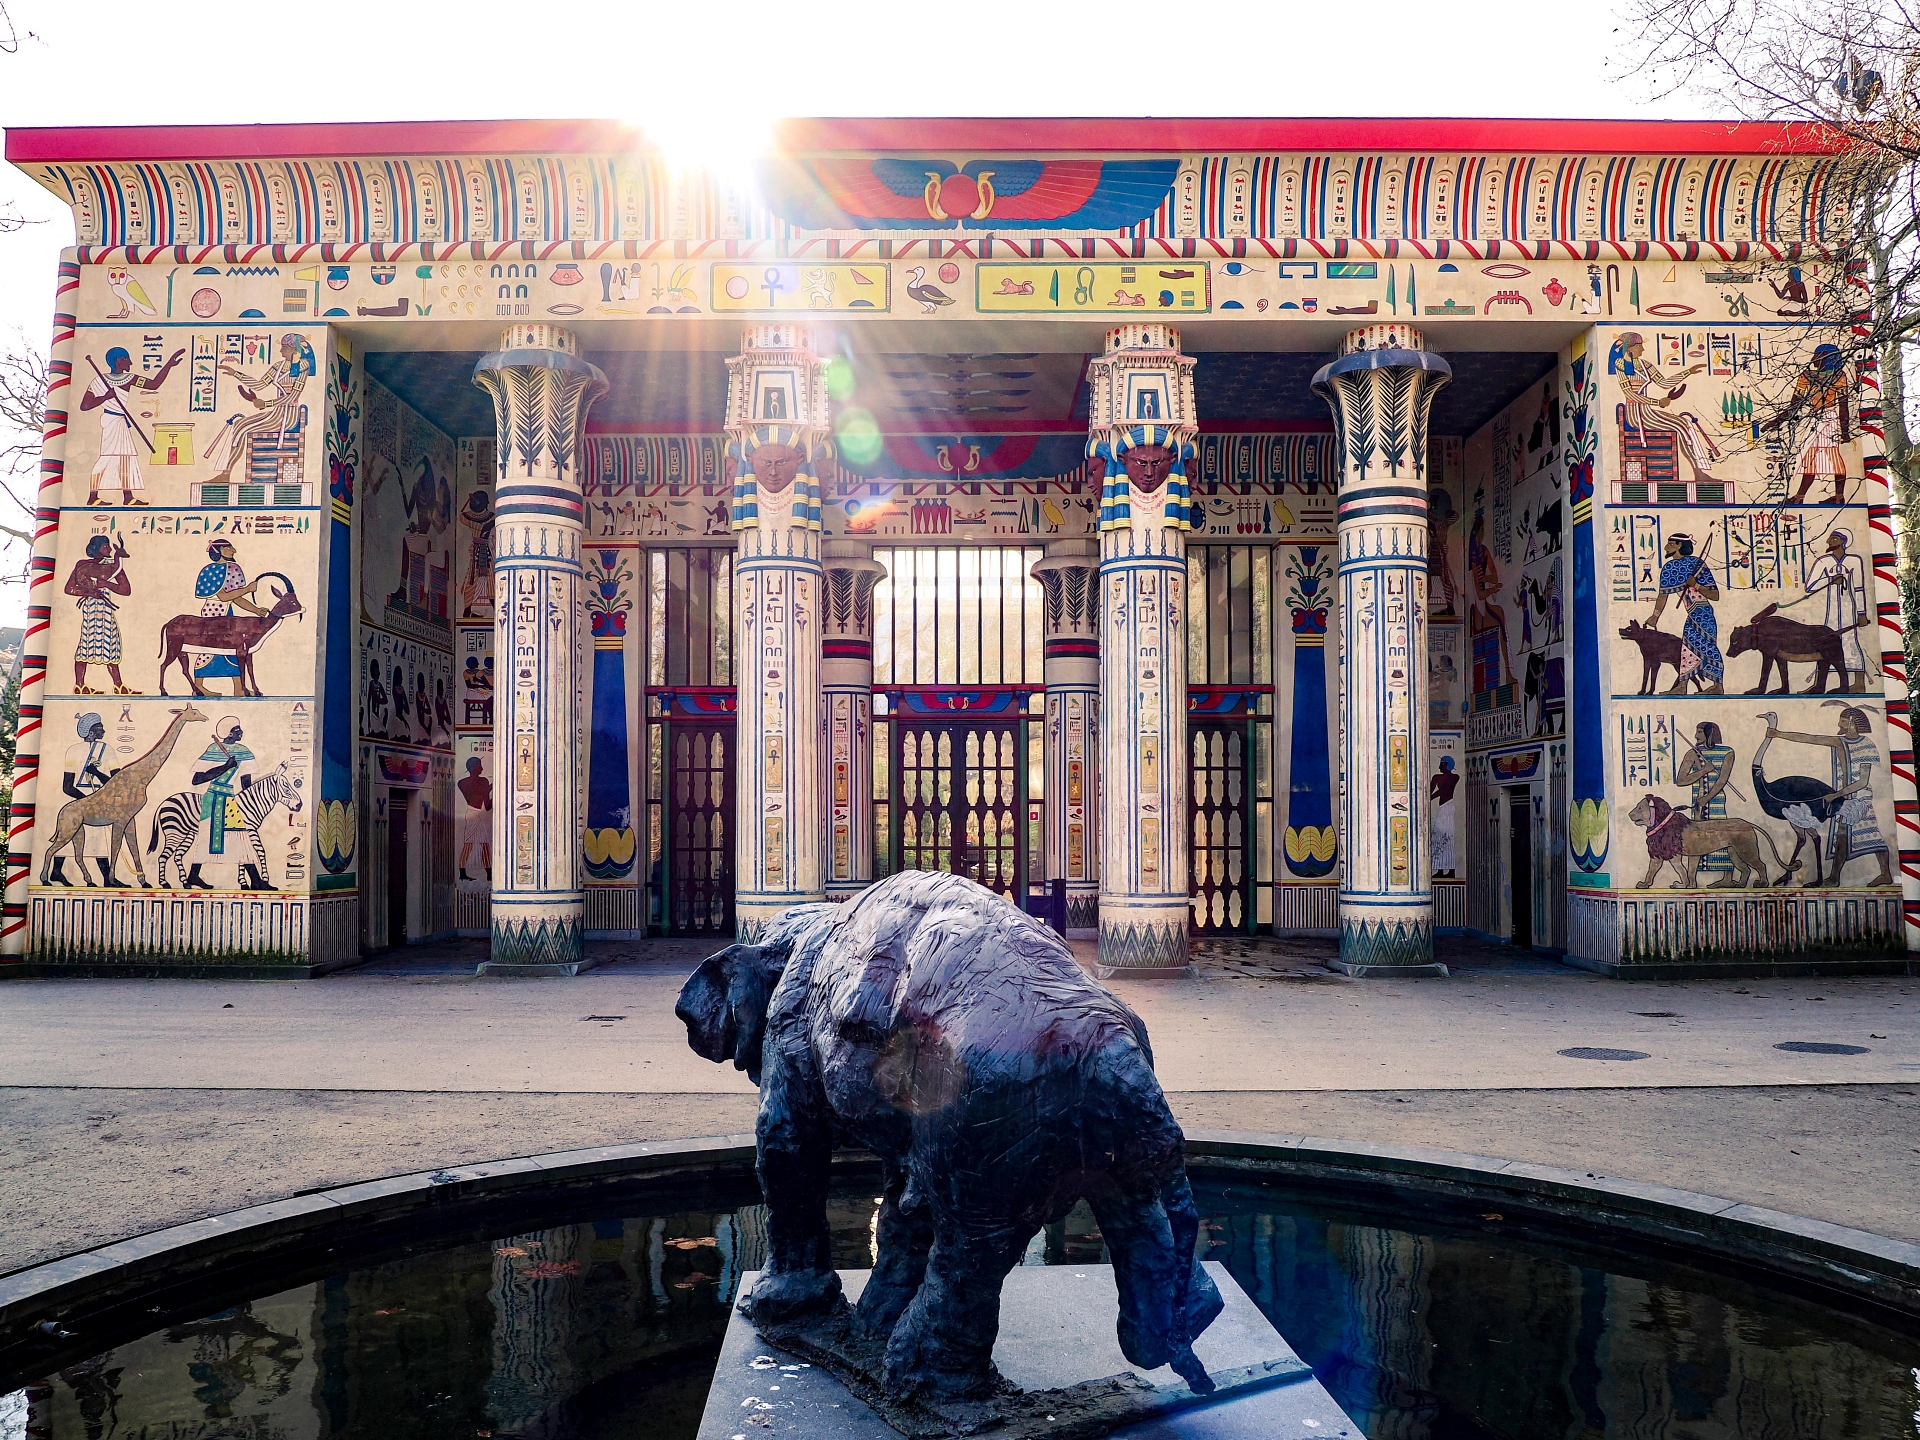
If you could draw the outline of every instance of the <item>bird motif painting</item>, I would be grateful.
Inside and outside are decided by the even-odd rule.
[[[905,288],[907,296],[921,304],[926,314],[935,314],[941,307],[950,306],[954,303],[953,299],[937,286],[925,282],[925,267],[914,267],[908,273],[908,282]]]
[[[107,271],[107,282],[110,289],[122,303],[119,311],[105,317],[111,320],[131,319],[136,309],[144,316],[157,316],[157,309],[153,306],[139,281],[131,277],[127,268],[111,267]]]
[[[1821,828],[1841,806],[1832,783],[1801,775],[1776,776],[1770,779],[1763,770],[1764,758],[1772,738],[1770,733],[1753,755],[1750,769],[1757,799],[1765,813],[1774,818],[1786,820],[1795,833],[1795,847],[1787,868],[1792,871],[1803,847],[1812,845],[1815,887],[1823,884],[1822,857],[1823,834]],[[1777,712],[1761,712],[1756,718],[1764,722],[1770,732],[1779,726]]]

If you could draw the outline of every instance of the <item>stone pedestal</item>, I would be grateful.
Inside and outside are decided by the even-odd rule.
[[[1100,820],[1098,973],[1157,979],[1185,974],[1188,962],[1189,866],[1186,743],[1186,533],[1190,526],[1186,474],[1196,423],[1191,358],[1180,353],[1178,332],[1163,324],[1139,322],[1109,331],[1104,353],[1089,364],[1089,473],[1104,475],[1100,521]]]
[[[1100,769],[1098,762],[1100,687],[1099,615],[1099,543],[1088,538],[1049,542],[1045,557],[1030,570],[1046,596],[1043,674],[1045,689],[1045,859],[1047,880],[1066,882],[1066,934],[1071,938],[1094,938],[1098,932],[1099,899]]]
[[[728,360],[727,463],[734,477],[731,523],[736,539],[738,741],[735,928],[741,941],[756,941],[770,920],[793,904],[822,900],[825,892],[824,702],[821,671],[824,584],[818,463],[830,455],[829,405],[821,361],[806,330],[776,323],[747,330],[740,355]]]
[[[496,757],[490,959],[481,969],[516,973],[575,973],[583,963],[584,885],[581,835],[585,827],[587,772],[586,714],[588,631],[585,617],[582,562],[584,504],[578,464],[582,428],[590,405],[608,388],[603,372],[580,357],[576,337],[557,326],[525,323],[504,332],[500,348],[477,365],[473,382],[492,396],[496,413],[498,470],[495,482],[494,584],[498,670],[494,716]]]
[[[1421,334],[1409,325],[1381,324],[1350,331],[1339,357],[1318,372],[1312,386],[1332,408],[1340,460],[1337,581],[1341,630],[1345,856],[1340,887],[1340,969],[1355,975],[1446,975],[1432,952],[1433,901],[1426,773],[1428,745],[1427,622],[1427,422],[1433,395],[1452,378],[1446,361],[1424,350]]]
[[[822,627],[821,685],[825,710],[826,846],[826,896],[841,901],[864,889],[873,880],[873,768],[871,716],[873,664],[873,591],[886,569],[871,559],[871,545],[856,541],[828,541],[824,543],[825,599]]]
[[[1156,1414],[1149,1396],[1140,1417],[1116,1433],[1130,1440],[1244,1440],[1248,1437],[1315,1436],[1330,1440],[1363,1440],[1363,1435],[1219,1262],[1205,1264],[1226,1305],[1193,1348],[1225,1393],[1209,1403],[1178,1408],[1184,1385],[1169,1367],[1147,1373],[1128,1365],[1115,1338],[1118,1297],[1110,1265],[1016,1266],[1004,1284],[994,1362],[1007,1380],[1025,1390],[1056,1389],[1119,1375],[1138,1376],[1166,1393],[1167,1408]],[[898,1432],[824,1369],[766,1345],[737,1311],[730,1322],[698,1434],[699,1440],[728,1440],[762,1433],[804,1440],[898,1440]],[[1229,1391],[1234,1375],[1256,1366],[1271,1370],[1269,1384]],[[840,1271],[848,1302],[857,1300],[870,1271]],[[758,1272],[742,1275],[738,1293],[748,1293]]]

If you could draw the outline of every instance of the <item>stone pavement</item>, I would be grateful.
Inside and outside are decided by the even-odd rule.
[[[574,1146],[748,1130],[755,1100],[745,1077],[692,1056],[671,1010],[681,979],[710,945],[672,940],[608,947],[610,964],[571,980],[474,979],[483,941],[426,946],[323,980],[293,983],[198,981],[22,981],[0,985],[0,1203],[0,1272],[203,1214],[382,1175]],[[1451,981],[1350,981],[1322,968],[1330,941],[1209,942],[1195,979],[1114,985],[1148,1022],[1159,1072],[1181,1121],[1195,1128],[1266,1130],[1469,1151],[1667,1183],[1920,1241],[1920,980],[1908,978],[1620,983],[1468,940],[1443,941]],[[1859,1054],[1779,1050],[1780,1044],[1859,1047]],[[1563,1050],[1639,1053],[1644,1059],[1590,1059]]]

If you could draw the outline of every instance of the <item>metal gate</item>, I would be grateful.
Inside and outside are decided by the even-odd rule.
[[[668,830],[666,890],[670,903],[667,930],[674,936],[733,936],[735,769],[732,751],[735,731],[733,722],[675,722],[667,727],[668,769]]]
[[[1197,934],[1245,933],[1251,928],[1253,887],[1251,805],[1248,787],[1249,723],[1245,720],[1208,721],[1189,716],[1190,901],[1193,931]]]
[[[894,869],[917,869],[960,874],[1017,901],[1024,894],[1026,869],[1021,721],[926,721],[902,717],[894,721],[893,770],[895,802]]]

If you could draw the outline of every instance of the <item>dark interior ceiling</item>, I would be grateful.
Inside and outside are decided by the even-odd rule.
[[[983,434],[1070,429],[1086,420],[1085,354],[1064,353],[970,355],[857,355],[851,358],[853,385],[848,401],[872,411],[884,431],[905,434]],[[590,357],[607,373],[611,389],[592,409],[593,429],[715,431],[724,423],[726,369],[717,357],[697,352],[608,351]],[[1197,356],[1195,382],[1198,411],[1208,425],[1255,429],[1265,425],[1327,424],[1328,408],[1310,389],[1311,376],[1328,358],[1319,353],[1211,352]],[[490,402],[471,380],[480,352],[373,352],[365,357],[369,373],[452,436],[489,434],[495,426]],[[1447,356],[1455,378],[1435,399],[1430,425],[1434,434],[1468,435],[1552,371],[1557,358],[1550,352],[1456,352]]]

